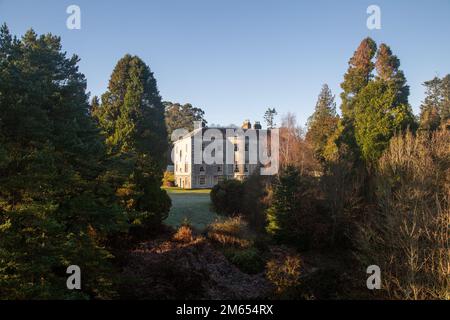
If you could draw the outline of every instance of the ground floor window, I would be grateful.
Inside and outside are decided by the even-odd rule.
[[[206,184],[206,180],[205,176],[200,176],[199,179],[199,184],[201,185],[205,185]]]

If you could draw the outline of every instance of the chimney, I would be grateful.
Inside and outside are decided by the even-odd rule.
[[[205,126],[205,125],[204,121],[194,121],[194,130],[202,128],[206,127]]]
[[[254,128],[255,130],[259,130],[263,128],[262,127],[259,121],[255,121]]]
[[[251,124],[250,119],[249,121],[248,119],[244,121],[242,127],[242,129],[251,129]]]

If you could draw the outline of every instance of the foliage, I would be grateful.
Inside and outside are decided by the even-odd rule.
[[[363,263],[378,264],[383,272],[383,293],[390,299],[449,299],[449,272],[450,250],[448,240],[449,212],[450,141],[448,132],[437,132],[430,137],[426,134],[415,137],[409,132],[404,135],[398,135],[393,138],[389,147],[380,159],[377,175],[377,207],[366,217],[361,226],[360,252]]]
[[[220,214],[231,216],[241,213],[241,207],[243,195],[243,183],[237,180],[233,179],[229,179],[221,182],[214,186],[210,194],[212,204],[214,211]]]
[[[265,113],[264,115],[264,119],[266,123],[268,129],[274,128],[276,126],[275,119],[274,119],[277,114],[277,112],[275,108],[268,108]]]
[[[129,221],[133,227],[133,232],[138,235],[143,234],[158,227],[167,216],[171,205],[170,199],[165,191],[160,188],[167,157],[168,140],[164,118],[164,108],[157,87],[155,78],[147,65],[137,56],[125,55],[117,64],[111,76],[107,92],[102,95],[102,102],[100,106],[92,110],[94,117],[104,133],[109,153],[110,167],[108,178],[112,180],[121,204],[127,211]]]
[[[104,178],[106,149],[92,121],[87,115],[88,107],[85,78],[78,70],[78,56],[67,57],[61,50],[61,42],[59,38],[50,34],[38,36],[32,29],[20,39],[11,36],[5,24],[0,31],[0,248],[0,299],[110,298],[114,296],[113,288],[114,272],[111,263],[112,256],[105,246],[110,235],[126,229],[112,186]],[[68,291],[66,287],[66,268],[70,265],[79,265],[83,273],[82,291]]]
[[[314,152],[315,157],[323,163],[326,161],[326,149],[328,142],[336,131],[339,118],[336,113],[336,105],[334,101],[334,98],[327,84],[324,84],[318,98],[314,113],[308,120],[308,129],[306,139],[311,142]]]
[[[437,129],[442,125],[447,125],[450,119],[450,73],[441,79],[437,77],[423,83],[426,89],[426,96],[424,101],[421,106],[420,121],[420,129],[424,130],[433,131]]]
[[[169,137],[170,137],[173,131],[177,129],[186,129],[191,132],[194,128],[194,121],[200,121],[206,124],[207,122],[204,116],[205,112],[200,108],[194,107],[190,104],[186,104],[182,105],[178,103],[167,102],[163,102],[165,109],[165,120]]]
[[[356,140],[361,152],[362,158],[372,165],[377,160],[388,145],[391,137],[397,132],[405,129],[414,123],[414,119],[409,105],[405,104],[395,104],[398,99],[398,92],[396,88],[391,87],[384,81],[379,79],[369,83],[358,95],[358,100],[355,104],[355,132]]]
[[[169,171],[165,171],[164,173],[163,180],[163,185],[166,187],[173,187],[175,184],[175,178],[174,173]]]
[[[269,207],[266,212],[267,216],[267,225],[266,230],[277,242],[285,244],[290,244],[302,249],[325,246],[327,242],[328,224],[326,221],[329,212],[320,200],[320,196],[318,187],[315,178],[307,175],[301,175],[298,169],[292,166],[288,166],[287,168],[283,169],[274,183],[272,196]]]
[[[266,277],[275,285],[276,291],[276,295],[282,298],[293,298],[291,292],[296,287],[300,284],[300,279],[302,263],[298,255],[293,254],[275,258],[269,261],[266,266]]]
[[[245,273],[250,274],[256,274],[264,271],[265,263],[260,251],[254,247],[243,248],[232,248],[234,247],[224,249],[224,254],[229,261]]]
[[[189,224],[186,223],[181,226],[180,226],[176,232],[173,237],[174,240],[180,242],[192,242],[194,239],[192,229]]]
[[[207,229],[207,235],[209,239],[225,247],[233,246],[240,248],[248,248],[253,244],[253,240],[250,232],[247,227],[247,223],[239,216],[235,216],[226,219],[222,221],[217,221],[209,225]]]

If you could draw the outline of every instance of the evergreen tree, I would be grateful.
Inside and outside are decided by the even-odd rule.
[[[370,38],[365,38],[360,44],[355,52],[349,62],[349,67],[344,77],[344,81],[340,84],[343,91],[341,94],[341,98],[342,102],[341,109],[344,121],[349,122],[350,125],[354,118],[354,105],[357,95],[369,82],[373,77],[372,72],[374,68],[374,64],[372,60],[376,53],[377,47],[375,41]]]
[[[423,83],[426,89],[426,96],[424,101],[421,106],[420,121],[420,129],[432,131],[438,129],[441,125],[445,125],[450,119],[450,74],[441,79],[437,77]]]
[[[301,248],[308,248],[311,244],[311,235],[317,226],[312,225],[319,217],[316,200],[317,199],[316,188],[313,177],[307,176],[302,176],[298,168],[289,165],[281,171],[273,185],[273,192],[270,207],[266,210],[267,222],[266,230],[277,242],[294,245]]]
[[[39,36],[31,29],[20,40],[12,37],[5,24],[0,31],[0,220],[0,299],[25,299],[111,297],[113,293],[112,289],[113,271],[111,264],[111,255],[105,247],[107,237],[125,226],[112,189],[102,178],[106,150],[92,121],[88,116],[88,108],[85,77],[78,70],[78,56],[68,57],[61,50],[60,39],[50,34]],[[70,265],[78,265],[82,271],[82,291],[68,291],[66,285],[66,268]]]
[[[167,160],[166,154],[168,145],[168,140],[164,116],[164,108],[157,87],[156,81],[148,66],[137,56],[125,55],[117,64],[111,76],[107,92],[103,94],[101,106],[92,114],[104,132],[109,152],[110,158],[116,160],[111,170],[111,178],[114,179],[121,202],[128,212],[130,223],[137,228],[136,231],[147,231],[156,227],[167,217],[170,207],[170,199],[165,191],[161,189],[161,183]]]
[[[307,140],[311,142],[314,149],[314,154],[316,158],[322,162],[325,162],[326,157],[325,153],[325,149],[329,139],[331,138],[337,129],[338,119],[339,119],[336,113],[336,104],[334,101],[334,97],[327,84],[324,84],[318,98],[314,113],[308,120],[308,131],[306,137]]]
[[[363,158],[367,163],[374,163],[381,155],[384,150],[388,145],[390,138],[397,132],[405,129],[408,127],[414,127],[414,117],[408,102],[409,87],[406,84],[406,80],[402,71],[398,69],[400,65],[398,58],[393,55],[389,47],[382,43],[378,52],[376,65],[377,71],[377,77],[358,93],[354,109],[355,123],[355,137]]]
[[[344,76],[344,81],[340,84],[343,91],[341,94],[341,109],[342,117],[339,121],[336,132],[326,145],[327,158],[334,159],[341,157],[345,158],[352,163],[356,164],[360,157],[360,151],[357,145],[354,129],[354,110],[358,95],[361,90],[366,87],[369,82],[373,77],[372,72],[375,66],[372,60],[376,53],[377,47],[375,42],[370,38],[364,38],[349,61],[349,66],[347,71]],[[338,155],[341,151],[345,149],[344,154]]]
[[[204,116],[205,112],[200,108],[194,107],[190,104],[181,105],[180,103],[164,102],[165,110],[165,119],[168,132],[169,138],[173,131],[177,129],[184,128],[190,131],[194,130],[194,121],[202,121],[205,125],[207,122]]]

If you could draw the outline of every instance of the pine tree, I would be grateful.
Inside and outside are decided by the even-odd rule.
[[[312,143],[314,150],[315,157],[322,162],[326,161],[325,149],[329,139],[333,136],[337,128],[338,120],[339,119],[336,113],[336,104],[332,93],[327,84],[324,84],[318,98],[314,113],[308,120],[308,131],[306,137],[306,139]]]
[[[60,39],[50,34],[39,36],[31,29],[20,40],[11,36],[7,27],[3,26],[0,31],[0,243],[0,299],[26,299],[111,297],[113,274],[111,255],[105,247],[108,236],[124,227],[114,193],[102,179],[105,148],[92,121],[87,114],[88,108],[85,77],[78,70],[78,56],[68,57],[61,50]],[[70,265],[78,265],[83,273],[82,291],[69,291],[66,287],[66,268]]]
[[[168,140],[164,116],[164,108],[157,87],[156,81],[148,66],[138,56],[125,55],[117,64],[111,76],[107,92],[103,94],[101,106],[92,114],[104,132],[109,152],[110,158],[115,160],[111,173],[114,177],[117,189],[117,193],[121,200],[122,205],[127,209],[130,223],[136,227],[136,231],[146,231],[158,227],[167,216],[170,208],[170,200],[166,192],[161,189],[161,183],[167,160],[166,154],[168,145]]]

